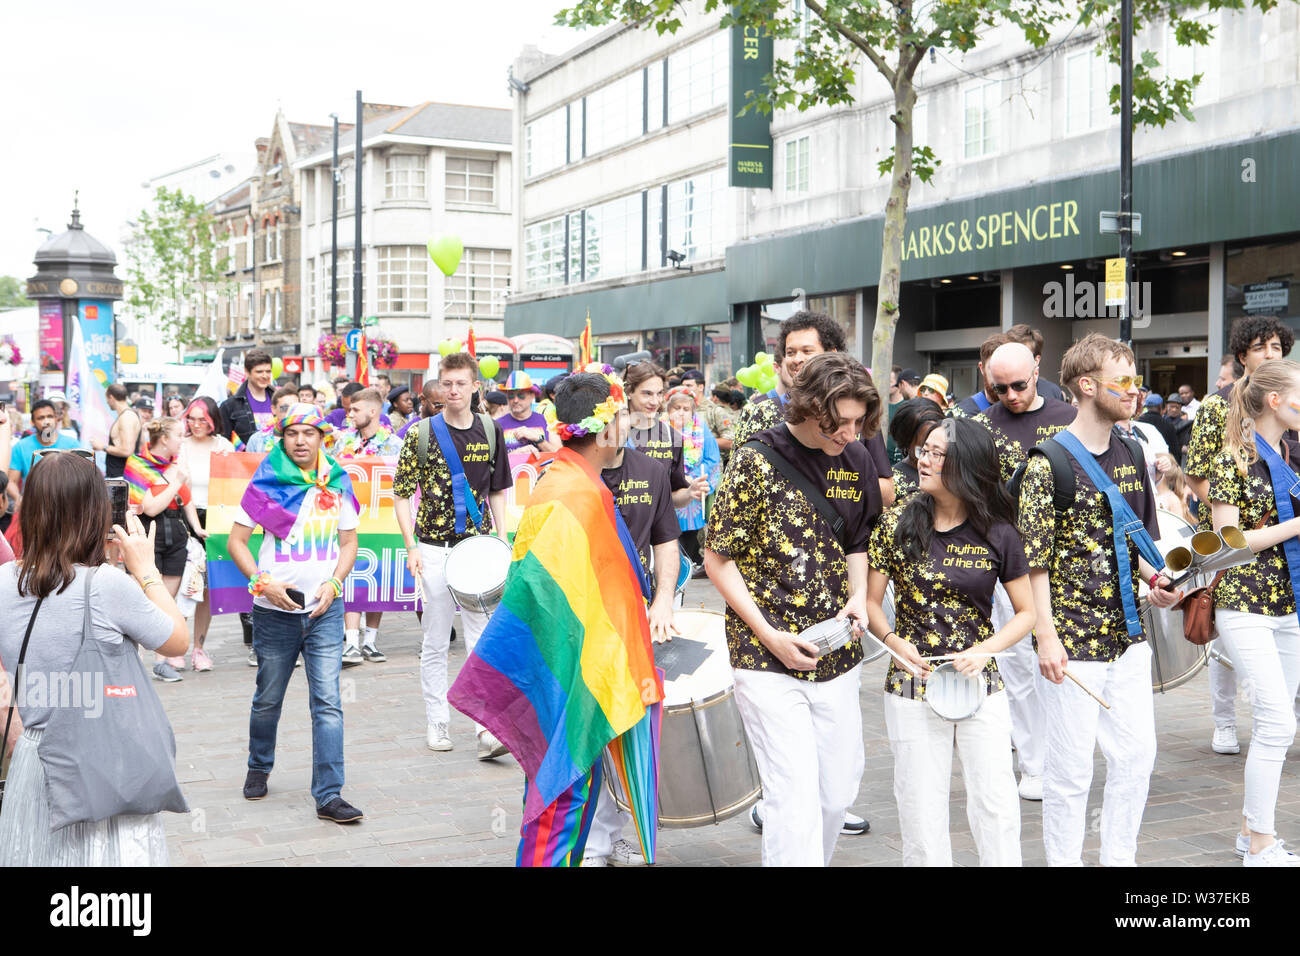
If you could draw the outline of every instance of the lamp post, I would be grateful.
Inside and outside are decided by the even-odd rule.
[[[1120,210],[1119,223],[1120,255],[1124,263],[1124,302],[1121,308],[1119,338],[1127,346],[1132,347],[1132,304],[1127,290],[1131,288],[1130,278],[1132,251],[1132,128],[1133,66],[1132,38],[1133,30],[1133,0],[1122,0],[1121,7],[1121,146],[1120,169]]]

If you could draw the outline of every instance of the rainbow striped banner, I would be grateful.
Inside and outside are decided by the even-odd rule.
[[[359,549],[354,569],[345,582],[343,598],[349,611],[415,611],[420,590],[405,565],[406,550],[393,510],[392,480],[396,467],[397,457],[364,457],[339,462],[349,474],[360,506]],[[212,614],[250,611],[253,599],[247,590],[247,577],[240,572],[227,553],[227,540],[242,496],[264,454],[236,453],[212,456],[207,517],[207,565]],[[263,532],[256,528],[249,545],[255,557],[259,549]]]

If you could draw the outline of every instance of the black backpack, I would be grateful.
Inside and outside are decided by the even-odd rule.
[[[1054,489],[1053,502],[1055,511],[1059,513],[1067,511],[1073,506],[1077,489],[1076,478],[1071,462],[1071,454],[1053,438],[1048,438],[1030,450],[1029,455],[1037,453],[1044,455],[1048,459],[1051,469]],[[1140,442],[1116,432],[1117,436],[1128,450],[1140,476],[1146,473],[1145,456]],[[1013,504],[1018,515],[1021,486],[1029,458],[1018,466],[1007,484],[1007,489],[1013,500]]]

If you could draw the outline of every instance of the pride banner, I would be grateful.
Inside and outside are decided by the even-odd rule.
[[[415,611],[420,590],[405,566],[406,551],[393,508],[392,481],[396,466],[396,457],[365,457],[339,462],[348,472],[361,507],[358,554],[353,570],[344,583],[343,599],[348,610],[361,611]],[[251,611],[252,597],[247,590],[247,577],[240,572],[228,555],[227,540],[242,496],[264,455],[260,454],[236,453],[212,456],[207,517],[207,567],[211,607],[214,614]],[[254,557],[259,553],[262,531],[256,528],[249,545]]]

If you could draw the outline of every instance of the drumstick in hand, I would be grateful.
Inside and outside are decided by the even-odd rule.
[[[1067,669],[1063,674],[1072,681],[1087,694],[1109,711],[1110,705],[1085,685]]]

